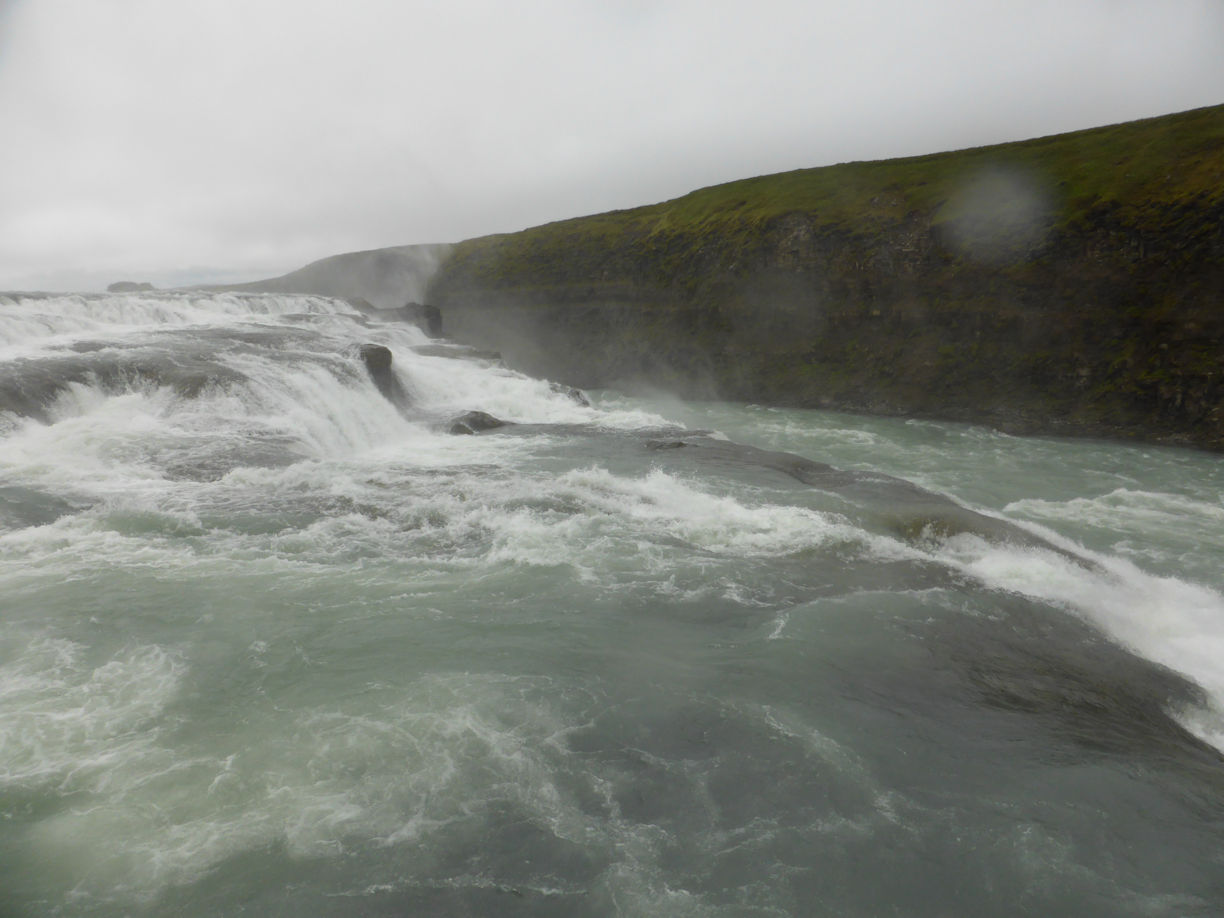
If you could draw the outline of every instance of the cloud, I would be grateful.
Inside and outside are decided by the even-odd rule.
[[[1224,30],[1224,5],[1208,0],[1045,2],[760,2],[592,2],[460,0],[411,4],[381,0],[208,0],[13,0],[0,6],[0,112],[7,127],[0,185],[0,286],[68,286],[123,275],[163,282],[207,269],[260,277],[339,251],[404,243],[444,241],[672,197],[703,185],[785,169],[940,150],[1032,136],[1218,103],[1224,63],[1215,46]]]

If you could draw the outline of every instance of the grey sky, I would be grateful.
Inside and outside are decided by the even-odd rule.
[[[943,150],[1047,134],[1224,102],[1224,0],[882,0],[721,2],[717,0],[447,0],[0,0],[0,289],[95,289],[121,277],[167,284],[270,276],[336,252],[391,245],[449,241],[673,197],[707,184],[788,169]]]

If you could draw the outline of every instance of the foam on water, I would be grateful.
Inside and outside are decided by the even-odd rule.
[[[1209,578],[1218,570],[1215,560],[1196,558],[1200,546],[1218,541],[1224,522],[1224,507],[1220,493],[1175,493],[1119,488],[1094,497],[1080,497],[1067,500],[1027,499],[1010,502],[1004,509],[1010,515],[1051,525],[1068,523],[1078,528],[1100,533],[1100,546],[1154,566],[1157,570],[1183,573],[1196,577]]]
[[[156,720],[175,681],[165,663],[147,649],[76,680],[86,685],[127,681],[126,694],[146,696],[138,707],[128,702],[103,708],[110,719],[101,727],[97,711],[83,723],[59,724],[50,745],[40,736],[29,773],[2,780],[58,780],[90,795],[87,805],[72,807],[41,821],[28,838],[24,859],[75,880],[75,894],[84,900],[149,901],[167,886],[194,882],[230,856],[276,844],[297,858],[338,857],[370,845],[396,850],[401,875],[426,877],[432,864],[429,847],[455,843],[492,812],[507,808],[546,828],[554,843],[594,849],[614,865],[603,879],[614,895],[647,902],[665,894],[661,864],[668,832],[620,816],[604,775],[575,773],[567,762],[566,727],[547,702],[547,685],[539,679],[463,675],[426,677],[403,691],[377,688],[378,706],[354,712],[338,705],[307,708],[287,719],[257,704],[223,746],[193,757],[163,744]],[[34,720],[47,712],[37,707],[52,687],[21,688]],[[76,719],[81,712],[71,692],[54,700],[55,709]],[[590,891],[563,885],[550,892],[585,895]],[[592,813],[580,800],[601,801]],[[576,797],[571,781],[587,785]]]
[[[4,635],[0,672],[0,747],[5,751],[0,763],[0,787],[30,789],[48,785],[63,793],[121,787],[126,783],[121,773],[138,773],[155,754],[160,716],[176,692],[184,670],[180,655],[152,644],[127,648],[99,662],[79,643],[41,633]]]
[[[314,564],[325,570],[344,562],[426,562],[448,566],[568,566],[582,579],[614,585],[652,580],[662,591],[678,589],[666,576],[698,566],[726,566],[744,558],[800,553],[831,544],[866,545],[865,534],[834,516],[801,507],[748,502],[707,492],[695,484],[657,470],[639,478],[618,476],[596,466],[555,476],[531,476],[490,464],[471,471],[472,450],[449,473],[439,467],[423,478],[407,463],[400,470],[367,461],[300,462],[286,469],[239,469],[212,483],[168,481],[159,477],[92,481],[92,494],[110,494],[102,504],[47,525],[0,534],[7,561],[0,568],[19,581],[33,564],[77,573],[148,564],[186,573],[209,559],[242,563],[260,559],[291,569]],[[441,442],[492,448],[491,438],[447,438]],[[711,579],[721,590],[736,591],[735,580]],[[242,522],[249,514],[260,522],[251,529]],[[512,457],[502,450],[496,457],[502,464]]]
[[[836,539],[849,539],[857,536],[845,522],[805,508],[767,504],[748,505],[734,498],[712,495],[688,482],[657,469],[638,479],[619,477],[598,466],[563,474],[550,490],[553,499],[578,501],[583,512],[571,515],[565,525],[552,527],[547,519],[533,519],[522,514],[514,515],[495,556],[518,560],[563,558],[576,547],[593,545],[598,552],[600,530],[613,529],[617,540],[628,536],[638,549],[664,536],[711,554],[749,555],[800,552]]]
[[[241,322],[299,322],[302,316],[332,317],[353,314],[353,308],[342,301],[322,297],[255,294],[158,293],[123,295],[78,295],[39,297],[0,295],[0,358],[9,359],[49,348],[61,347],[79,339],[102,335],[145,333],[166,328],[211,326]]]
[[[1073,864],[1074,845],[1036,819],[964,822],[964,802],[917,800],[852,743],[856,727],[823,729],[802,702],[819,653],[839,636],[824,619],[839,611],[865,644],[891,640],[866,622],[894,606],[926,615],[922,590],[942,597],[956,581],[1022,595],[1089,620],[1125,645],[1198,681],[1214,706],[1178,714],[1196,734],[1224,749],[1224,600],[1215,589],[1152,571],[1028,521],[1025,526],[1066,553],[962,535],[913,541],[869,532],[828,506],[850,509],[852,499],[737,479],[738,465],[703,478],[699,463],[680,473],[623,431],[667,426],[666,411],[612,394],[590,406],[489,360],[421,354],[419,329],[350,318],[348,305],[315,297],[161,296],[0,300],[0,355],[36,356],[95,335],[120,344],[157,339],[231,371],[189,398],[146,378],[118,388],[71,382],[40,420],[9,418],[0,429],[0,485],[62,500],[52,518],[0,529],[0,592],[9,608],[0,626],[0,793],[34,802],[9,848],[21,859],[9,876],[37,876],[37,900],[86,911],[106,901],[122,914],[253,858],[283,855],[309,871],[388,863],[327,893],[363,905],[420,888],[524,893],[574,904],[573,913],[700,914],[801,911],[784,878],[819,889],[812,863],[851,873],[859,860],[943,843],[943,854],[1016,870],[1024,889],[1054,882],[1094,892],[1113,881]],[[1164,494],[1135,484],[1097,498],[1026,498],[1006,504],[1003,517],[1107,529],[1137,542],[1155,529],[1186,549],[1217,532],[1224,516],[1204,495]],[[836,440],[864,466],[876,451],[904,455],[882,420],[859,432],[834,417],[815,435],[795,415],[778,413],[768,431],[778,449]],[[362,343],[386,344],[409,402],[396,406],[379,394],[356,353]],[[468,437],[446,433],[450,417],[476,409],[529,427]],[[837,580],[841,568],[870,571],[894,565],[897,584]],[[846,661],[888,669],[915,641]],[[738,696],[752,667],[761,667],[767,702]],[[225,335],[249,324],[294,326],[291,336]],[[745,811],[746,789],[773,809]],[[1155,896],[1140,903],[1159,915],[1172,906]],[[607,640],[625,641],[605,657],[591,650]],[[802,683],[789,706],[771,695]],[[903,427],[938,440],[942,426]],[[964,579],[918,576],[934,566]],[[820,685],[836,703],[842,679]]]
[[[487,361],[465,361],[409,353],[396,359],[407,385],[417,397],[422,409],[441,415],[456,414],[466,410],[479,409],[506,421],[535,424],[593,424],[603,427],[627,429],[667,426],[670,422],[661,415],[636,408],[582,406],[563,392],[556,391],[548,381],[532,378]]]
[[[28,310],[39,310],[46,321],[58,320],[57,347],[103,327],[126,343],[146,340],[150,331],[178,330],[179,338],[158,338],[173,362],[176,345],[191,350],[207,343],[206,358],[225,370],[195,398],[171,397],[168,388],[135,378],[125,394],[83,382],[68,382],[47,410],[54,429],[72,418],[94,415],[96,447],[85,443],[88,424],[42,436],[23,419],[7,414],[3,426],[11,433],[21,429],[32,450],[55,452],[57,437],[73,455],[114,447],[132,433],[173,450],[177,438],[185,467],[192,459],[187,447],[193,437],[239,444],[255,436],[276,444],[295,443],[300,457],[325,458],[385,447],[412,434],[412,422],[439,425],[463,411],[479,409],[511,422],[588,424],[628,428],[665,423],[663,418],[638,411],[609,411],[583,406],[548,384],[487,362],[417,355],[412,349],[427,340],[419,329],[405,325],[352,320],[347,303],[315,297],[229,296],[203,297],[183,294],[152,297],[70,297],[9,301],[13,339],[30,348]],[[332,319],[327,327],[314,326],[310,337],[296,336],[260,345],[239,339],[227,348],[196,335],[206,326],[223,333],[236,323],[277,319],[300,326],[303,317]],[[414,403],[407,417],[379,395],[357,356],[358,344],[382,342],[394,350],[394,371]],[[121,407],[106,404],[117,396],[146,396],[143,412],[133,409],[124,423]],[[122,351],[103,348],[84,355],[90,359],[111,360]]]
[[[813,511],[767,505],[747,506],[729,497],[715,497],[663,473],[627,480],[597,468],[556,477],[490,474],[489,469],[513,467],[548,438],[453,437],[444,433],[448,417],[476,408],[515,423],[584,425],[630,429],[667,424],[663,416],[616,404],[607,409],[579,404],[564,391],[486,360],[461,360],[415,354],[422,333],[402,325],[348,323],[311,338],[294,337],[275,347],[242,345],[219,353],[217,360],[239,376],[187,398],[148,383],[118,394],[80,383],[69,383],[48,408],[50,424],[21,420],[0,444],[0,471],[7,480],[93,503],[94,509],[40,531],[3,536],[9,550],[26,563],[55,554],[61,564],[124,563],[124,552],[157,554],[172,568],[199,560],[201,556],[285,558],[294,563],[335,563],[339,558],[427,556],[500,564],[568,564],[596,578],[612,554],[631,566],[638,551],[649,568],[667,569],[670,539],[699,552],[763,554],[812,546],[828,538],[837,526]],[[183,327],[189,344],[193,327],[212,322],[223,328],[240,319],[321,314],[343,320],[347,305],[317,298],[179,296],[101,298],[65,297],[14,304],[55,313],[64,332]],[[362,341],[380,341],[395,348],[395,371],[413,403],[406,413],[379,395],[355,354]],[[247,532],[200,522],[248,506],[252,514],[266,514],[278,505],[303,523],[297,532]],[[414,469],[457,469],[448,480],[420,479]],[[273,452],[292,463],[286,468],[259,468]],[[193,480],[215,468],[215,482]],[[627,526],[639,534],[629,542],[622,538]]]
[[[1206,691],[1210,703],[1206,709],[1174,712],[1201,738],[1224,751],[1224,596],[1214,589],[1173,577],[1161,577],[1144,571],[1126,559],[1093,552],[1040,527],[1033,527],[1042,537],[1074,553],[1069,556],[1045,550],[988,542],[971,534],[952,537],[942,544],[934,555],[994,588],[1019,593],[1063,608],[1090,621],[1129,649],[1192,679]],[[1075,561],[1075,554],[1093,562],[1091,568]]]

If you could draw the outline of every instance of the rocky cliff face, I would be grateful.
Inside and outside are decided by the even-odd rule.
[[[1008,145],[890,162],[852,164],[731,183],[662,204],[460,243],[436,275],[427,296],[442,309],[447,333],[478,345],[500,349],[512,365],[583,387],[647,383],[685,394],[980,422],[1012,431],[1133,438],[1224,449],[1224,106],[1179,115]]]

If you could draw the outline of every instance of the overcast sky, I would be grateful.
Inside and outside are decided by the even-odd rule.
[[[0,0],[0,289],[98,289],[119,278],[164,284],[269,277],[337,252],[392,245],[449,241],[669,198],[718,182],[789,169],[966,147],[1100,125],[1224,102],[1224,0],[638,0]]]

